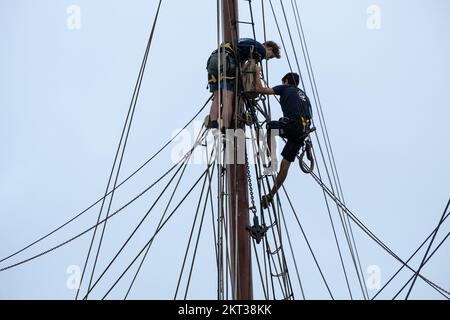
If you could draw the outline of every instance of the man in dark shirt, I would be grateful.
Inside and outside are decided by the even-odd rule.
[[[303,91],[298,88],[299,82],[299,75],[295,73],[288,73],[282,79],[283,84],[272,88],[266,88],[262,86],[261,81],[257,75],[256,90],[259,94],[272,94],[280,96],[280,104],[284,116],[277,121],[270,121],[267,126],[267,134],[269,150],[273,150],[275,146],[275,136],[277,131],[280,136],[287,139],[286,144],[281,153],[283,157],[279,172],[276,179],[275,184],[269,194],[262,197],[262,206],[266,208],[286,179],[290,165],[295,159],[300,149],[304,142],[306,132],[310,125],[310,120],[312,116],[311,105],[309,99]],[[271,156],[272,167],[276,165],[275,156]],[[259,68],[257,68],[257,74],[259,74]]]
[[[222,99],[223,127],[228,129],[231,122],[233,99],[235,94],[236,76],[236,69],[237,65],[234,51],[230,44],[225,44],[221,46],[221,51],[215,50],[211,55],[207,63],[208,81],[210,92],[214,93],[213,101],[211,106],[208,124],[208,128],[218,128],[219,108],[219,94],[219,82],[222,93],[221,97]],[[238,41],[237,48],[239,58],[239,62],[242,66],[248,59],[255,59],[259,62],[263,59],[269,60],[273,58],[280,59],[280,48],[274,41],[268,41],[262,44],[252,39],[243,38]],[[223,60],[219,67],[218,63],[219,57]],[[221,74],[217,74],[219,69]]]

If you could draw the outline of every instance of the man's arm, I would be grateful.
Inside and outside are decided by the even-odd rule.
[[[256,66],[256,92],[262,94],[268,94],[266,95],[274,94],[274,92],[272,88],[267,87],[263,87],[262,84],[261,80],[259,76],[260,72],[260,70],[259,66]]]

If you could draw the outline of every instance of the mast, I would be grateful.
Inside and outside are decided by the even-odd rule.
[[[233,299],[240,300],[253,300],[252,283],[251,252],[250,236],[246,228],[249,222],[248,187],[246,165],[238,162],[237,159],[242,159],[242,153],[246,152],[245,147],[245,138],[243,142],[244,148],[240,150],[237,146],[240,142],[235,140],[233,149],[226,152],[232,152],[232,158],[236,161],[227,165],[226,173],[230,191],[229,202],[229,215],[228,219],[229,223],[230,235],[231,273],[231,280],[233,291]],[[222,16],[224,36],[224,41],[232,44],[236,47],[237,42],[239,38],[238,22],[238,6],[236,0],[223,0],[222,5]],[[236,122],[234,116],[231,128],[244,132],[245,126],[242,121]],[[236,94],[234,104],[234,114],[242,111],[242,103],[240,102],[239,95]]]

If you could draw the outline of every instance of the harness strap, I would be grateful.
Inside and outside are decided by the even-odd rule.
[[[221,45],[221,48],[224,48],[226,51],[234,56],[235,53],[231,43],[227,42],[227,43]],[[214,84],[218,82],[218,80],[214,74],[210,74],[210,78],[208,80],[208,84]],[[237,78],[234,76],[225,76],[222,71],[220,79],[223,80],[234,80]],[[212,53],[217,53],[219,49],[217,49]]]

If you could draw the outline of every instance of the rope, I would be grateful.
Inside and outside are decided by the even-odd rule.
[[[447,239],[450,235],[450,232],[449,232],[433,251],[427,258],[424,262],[423,265],[425,265],[437,251],[441,246]],[[393,298],[393,300],[402,292],[411,281],[415,277],[416,273],[414,275],[409,278],[409,279],[397,293]],[[450,297],[446,296],[441,291],[440,294],[444,296],[447,300],[450,300]],[[441,288],[438,288],[442,291],[443,291],[447,294],[450,294]]]
[[[184,174],[187,167],[187,163],[190,159],[191,153],[189,157],[190,158],[187,158],[186,162],[175,187],[168,202],[161,218],[158,224],[157,228],[159,228],[162,223],[165,216],[167,212],[175,194],[178,188],[180,182]],[[137,277],[146,258],[153,242],[151,242],[147,248],[145,253],[141,261],[130,285],[125,296],[124,300],[126,300],[134,284]],[[197,135],[196,141],[199,141],[198,140],[200,136],[200,132],[198,137]]]
[[[182,199],[171,213],[159,228],[155,232],[153,235],[145,245],[138,253],[135,257],[122,273],[112,286],[103,297],[102,299],[105,299],[117,284],[123,277],[146,249],[149,244],[153,242],[154,239],[166,224],[173,216],[174,214],[189,195],[201,180],[206,173],[206,169],[201,176],[200,176]],[[108,266],[93,285],[91,288],[91,292],[93,290],[108,269],[110,265]],[[208,167],[207,171],[210,168]]]
[[[1,259],[0,263],[5,261],[19,254],[42,241],[54,234],[77,219],[83,215],[96,205],[102,201],[106,197],[104,196],[93,203],[69,220],[51,231],[45,235],[27,245],[21,249]],[[209,102],[213,96],[210,96],[209,98],[197,113],[185,124],[183,128],[179,131],[168,141],[155,153],[147,160],[136,170],[130,175],[117,185],[115,191],[119,188],[133,177],[152,161],[155,158],[171,143],[180,135],[187,126],[191,124],[203,110]],[[108,196],[114,190],[112,190],[105,196]]]
[[[273,15],[276,25],[278,31],[282,44],[283,48],[286,53],[286,56],[289,68],[292,73],[293,71],[292,66],[288,55],[280,27],[279,26],[278,20],[274,10],[274,8],[271,0],[269,0],[269,2]]]
[[[282,214],[283,222],[285,229],[289,245],[291,254],[294,264],[296,272],[297,277],[299,284],[303,300],[306,300],[305,295],[300,275],[295,257],[293,250],[293,246],[292,245],[291,240],[287,226],[286,220],[285,218],[284,211]]]
[[[345,205],[345,201],[335,160],[324,116],[318,88],[316,82],[314,73],[304,32],[297,4],[295,1],[295,11],[294,8],[294,1],[291,0],[292,11],[293,11],[300,40],[311,85],[313,90],[313,94],[316,106],[319,111],[319,121],[324,129],[326,146],[327,151],[332,167],[332,172],[334,181],[337,186],[338,195],[340,191],[340,195]],[[348,227],[352,243],[355,250],[356,258],[359,268],[359,274],[357,268],[358,279],[360,274],[363,279],[363,273],[359,255],[350,221],[344,216],[345,226],[348,225]],[[360,284],[364,289],[367,297],[369,297],[367,287],[362,285],[360,280]],[[352,258],[355,262],[355,257],[354,257],[352,248],[350,245],[350,250],[352,254]],[[346,227],[343,228],[346,233],[346,237],[348,238]],[[323,117],[323,123],[321,122]]]
[[[400,272],[404,268],[407,263],[413,259],[413,258],[427,242],[433,235],[436,230],[436,227],[433,231],[422,243],[406,261],[390,278],[376,294],[372,298],[373,301],[387,286]],[[450,212],[444,217],[444,221],[447,219],[450,214]],[[447,292],[447,294],[450,294],[450,293]],[[441,289],[444,291],[446,290]]]
[[[259,274],[264,295],[265,299],[265,300],[269,300],[269,298],[265,283],[264,284],[264,279],[260,262],[258,253],[257,248],[256,240],[254,239],[252,239],[252,241],[254,252],[256,258],[258,269]]]
[[[157,198],[141,220],[121,247],[110,262],[108,264],[95,283],[91,288],[89,288],[83,300],[87,299],[89,294],[113,263],[118,257],[129,242],[141,226],[156,205],[170,185],[174,179],[176,175],[181,168],[181,166],[175,174],[166,185],[158,196]],[[194,145],[194,148],[200,144],[201,139],[198,139]],[[192,154],[193,153],[188,153],[185,161],[186,163]],[[205,130],[201,136],[207,131]]]
[[[194,249],[192,261],[190,269],[187,283],[184,298],[184,300],[186,300],[191,279],[196,256],[198,248],[199,242],[206,210],[206,207],[209,193],[208,191],[206,198],[203,209],[203,211],[201,219],[197,237]],[[208,190],[210,190],[211,186],[209,183]],[[208,176],[205,176],[205,182],[207,177]],[[203,189],[202,192],[203,194]]]
[[[166,172],[159,178],[153,183],[139,194],[120,208],[113,213],[107,218],[102,219],[98,224],[94,225],[73,237],[63,242],[29,258],[25,259],[13,264],[7,266],[0,269],[0,272],[16,267],[25,263],[33,260],[49,253],[77,239],[92,230],[97,226],[103,224],[105,221],[110,219],[117,214],[127,207],[142,196],[156,185],[180,164],[185,161],[187,155],[193,152],[197,145],[194,146],[179,162],[175,164]]]
[[[298,59],[294,44],[291,32],[288,21],[284,5],[282,0],[280,0],[280,2],[284,18],[288,33],[291,45],[293,50],[294,56],[299,74],[302,85],[303,90],[306,92],[306,89],[302,74]]]
[[[381,247],[393,257],[397,260],[403,264],[409,269],[414,272],[416,271],[407,264],[399,257],[371,231],[341,202],[319,178],[312,172],[312,175],[321,188],[325,191],[336,204],[340,206],[351,220],[365,233]],[[433,288],[439,292],[438,286],[423,276],[419,272],[419,276]]]
[[[263,28],[264,42],[267,42],[266,21],[265,16],[265,12],[264,1],[266,0],[261,0],[261,11],[263,24]],[[268,109],[264,108],[265,113],[269,115],[269,119],[271,116],[270,99],[270,95],[269,98],[267,100],[267,108]],[[265,71],[266,77],[268,80],[269,76],[269,66],[267,58],[265,61]],[[269,86],[269,84],[267,81],[267,86]]]
[[[429,244],[421,263],[419,267],[415,273],[413,277],[412,283],[409,289],[405,298],[406,301],[408,299],[416,281],[419,273],[423,267],[425,263],[428,254],[432,246],[436,236],[443,222],[445,215],[450,204],[450,199],[449,199],[442,215],[436,228],[432,238]]]
[[[289,287],[293,288],[292,287],[288,274],[286,263],[286,260],[283,248],[281,231],[279,227],[277,221],[279,220],[280,214],[278,210],[278,217],[275,222],[273,222],[270,213],[270,207],[269,209],[269,215],[272,226],[277,228],[279,241],[280,243],[278,246],[277,238],[274,231],[273,232],[274,228],[271,228],[274,241],[277,253],[281,249],[281,257],[277,254],[277,257],[280,266],[281,274],[283,274],[284,290],[280,282],[280,287],[282,288],[283,294],[286,299],[291,296],[293,296],[293,292],[289,293]],[[259,152],[259,139],[257,147],[255,144],[255,134],[258,135],[259,128],[256,123],[254,126],[255,133],[251,132],[252,139],[253,143],[253,153],[255,161],[255,169],[257,176],[257,180],[260,181],[261,179],[261,165],[256,156]],[[270,252],[270,247],[267,240],[267,236],[266,235],[267,252]],[[260,199],[260,205],[261,203],[261,190],[258,184],[258,188]],[[266,182],[270,191],[270,186],[266,176]],[[275,264],[274,266],[276,273],[278,273]],[[275,214],[277,211],[275,207],[273,207]],[[264,224],[264,217],[265,216],[261,215]],[[263,212],[262,207],[260,212]]]
[[[107,185],[105,193],[108,193],[108,191],[116,163],[117,158],[122,142],[123,135],[127,126],[128,117],[131,109],[131,116],[128,124],[128,128],[125,137],[115,178],[113,188],[113,190],[116,188],[117,184],[130,131],[135,112],[138,99],[148,58],[149,53],[159,14],[162,0],[160,0],[158,6],[149,38],[139,74],[135,86],[127,117],[116,154]],[[102,244],[107,223],[107,219],[102,227],[102,230],[91,273],[88,288],[88,292],[92,283]],[[97,227],[95,227],[83,269],[80,281],[80,285],[77,290],[76,298],[77,300],[87,266],[94,241],[96,236]],[[109,216],[114,196],[114,191],[113,191],[110,198],[107,210],[106,217]],[[104,198],[98,215],[97,222],[98,223],[101,217],[105,200],[107,198]]]
[[[288,63],[292,73],[292,68],[286,48],[279,26],[278,20],[277,18],[271,1],[269,1],[275,21],[276,22],[278,31],[283,44],[283,47],[286,52]],[[346,225],[343,221],[343,226],[349,248],[352,255],[353,260],[355,261],[355,259],[353,255],[353,251],[348,233],[346,229]],[[359,274],[356,263],[355,262],[355,267],[357,271],[358,279],[362,288],[362,281]],[[287,22],[287,18],[285,15],[286,25],[287,23],[289,34],[292,39],[292,35],[291,35],[289,26]],[[298,61],[296,55],[295,49],[294,47],[294,52],[296,59],[296,61]],[[346,281],[348,282],[346,272],[343,273],[345,273]],[[320,142],[318,139],[319,143],[319,147],[321,150]],[[328,169],[326,166],[327,173],[328,175]],[[300,68],[299,67],[299,72],[301,72]],[[329,177],[329,178],[331,182],[331,178]],[[339,212],[339,208],[337,206],[338,210]],[[363,291],[363,296],[364,294],[364,289]],[[348,288],[349,288],[349,284],[348,283]],[[319,115],[320,117],[320,113],[319,111]],[[284,12],[285,14],[285,9]],[[303,84],[303,79],[302,82]]]
[[[311,246],[309,241],[297,215],[296,211],[293,206],[289,196],[284,186],[282,188],[290,206],[292,211],[293,212],[302,234],[309,249],[320,274],[323,281],[331,298],[334,300],[334,297],[326,280],[322,270],[314,253]]]
[[[206,176],[205,177],[197,206],[197,207],[189,238],[185,253],[181,269],[180,274],[175,293],[174,298],[175,301],[180,285],[185,265],[189,251],[190,246],[191,242],[193,236],[196,223],[198,216],[202,198],[203,196],[204,190],[208,176],[210,175],[208,170],[208,175]],[[202,219],[202,223],[203,221],[204,214],[205,212],[206,204],[208,200],[210,188],[210,185],[209,185],[205,202],[205,206],[203,212]],[[214,170],[211,174],[212,176],[213,174]]]

